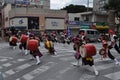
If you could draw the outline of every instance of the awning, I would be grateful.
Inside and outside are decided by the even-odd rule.
[[[20,29],[21,30],[26,29],[26,26],[15,26],[15,29]]]
[[[79,29],[90,29],[90,26],[84,25],[79,27],[81,28]]]
[[[109,26],[97,26],[96,24],[96,29],[109,29]]]

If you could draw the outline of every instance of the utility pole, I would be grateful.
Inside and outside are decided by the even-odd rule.
[[[5,22],[4,17],[4,8],[5,4],[4,6],[5,2],[6,1],[2,0],[0,3],[1,3],[1,8],[0,6],[1,12],[1,20],[2,18],[1,25],[1,31],[2,37],[3,39],[5,35],[4,32],[5,24],[4,20]]]
[[[89,10],[89,0],[87,0],[87,13]]]

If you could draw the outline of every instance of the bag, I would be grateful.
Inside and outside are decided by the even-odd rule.
[[[80,59],[81,57],[80,53],[77,51],[76,51],[74,55],[75,59]]]

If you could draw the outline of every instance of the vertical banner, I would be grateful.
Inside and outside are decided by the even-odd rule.
[[[71,32],[69,27],[67,25],[66,33],[67,31],[67,37],[70,38],[71,36]]]

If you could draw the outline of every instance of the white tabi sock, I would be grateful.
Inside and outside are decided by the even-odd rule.
[[[77,66],[79,66],[79,60],[77,60]]]
[[[25,49],[25,55],[29,54],[28,53],[27,49],[26,51]]]
[[[56,51],[55,50],[54,55],[57,55]]]
[[[117,64],[118,66],[119,62],[117,59],[116,59],[114,59],[116,65]]]
[[[96,69],[94,65],[92,66],[96,76],[97,75],[100,73],[96,70]]]
[[[14,51],[16,48],[14,45],[13,47]]]
[[[38,65],[40,63],[40,59],[39,56],[36,56],[36,60],[37,60],[36,64]]]

